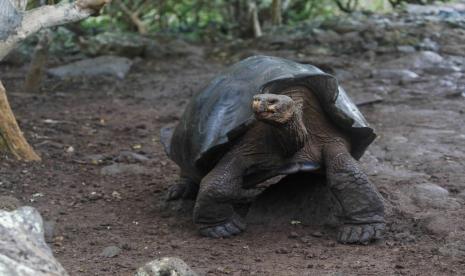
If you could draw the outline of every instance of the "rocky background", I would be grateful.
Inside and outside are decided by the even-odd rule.
[[[12,217],[17,223],[26,212],[41,224],[37,211],[24,207],[12,212],[0,211],[0,231],[2,235],[0,255],[0,273],[5,259],[15,252],[4,250],[5,235],[28,235],[33,241],[24,245],[25,251],[43,250],[36,258],[49,258],[51,251],[63,267],[51,259],[56,275],[64,275],[63,268],[71,275],[134,275],[151,275],[150,260],[170,266],[173,262],[182,270],[204,275],[462,275],[465,268],[465,3],[460,3],[438,6],[409,6],[402,12],[387,14],[355,14],[328,20],[303,23],[294,28],[282,27],[258,39],[217,42],[213,45],[195,45],[179,39],[149,39],[137,35],[119,36],[104,34],[86,38],[77,54],[57,54],[51,57],[47,78],[40,94],[21,93],[21,86],[27,67],[28,54],[19,49],[0,65],[0,72],[19,122],[28,139],[43,158],[43,163],[22,163],[11,160],[0,160],[0,204],[2,209],[13,210],[20,206],[33,206],[42,214],[44,222],[40,227],[10,229]],[[316,220],[301,218],[296,214],[268,212],[261,221],[252,212],[247,232],[233,239],[213,240],[200,237],[190,219],[191,202],[165,204],[166,188],[175,181],[178,168],[164,154],[158,135],[160,127],[176,123],[191,95],[204,86],[225,66],[253,54],[274,55],[316,65],[336,76],[377,131],[379,137],[360,161],[384,197],[388,212],[388,228],[385,240],[371,246],[348,246],[335,243],[335,229]],[[164,261],[165,256],[177,256],[184,260]],[[50,249],[42,241],[42,232]]]

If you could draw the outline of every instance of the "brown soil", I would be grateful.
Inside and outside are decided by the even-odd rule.
[[[139,266],[155,258],[167,256],[179,256],[201,274],[215,275],[459,275],[465,272],[465,258],[443,256],[437,250],[447,242],[445,236],[432,234],[424,227],[425,211],[402,201],[403,188],[423,180],[433,182],[449,190],[453,196],[465,190],[465,150],[464,99],[454,90],[440,83],[445,78],[425,75],[418,81],[406,84],[380,81],[372,78],[364,71],[363,57],[338,56],[344,63],[343,68],[355,76],[341,82],[351,95],[359,96],[363,93],[380,93],[385,101],[360,108],[381,136],[361,161],[385,198],[389,213],[386,239],[370,246],[349,246],[335,243],[335,229],[291,223],[272,225],[251,223],[244,234],[234,238],[217,240],[200,237],[189,216],[183,213],[177,215],[163,208],[166,189],[176,178],[178,167],[167,158],[159,142],[159,128],[177,121],[190,96],[208,82],[224,65],[211,60],[193,56],[154,61],[139,61],[124,81],[108,78],[63,80],[47,79],[43,94],[19,94],[25,68],[4,66],[0,68],[13,108],[28,139],[44,160],[40,163],[22,163],[9,159],[0,161],[0,195],[11,195],[38,209],[46,220],[56,222],[55,231],[50,243],[56,256],[71,275],[132,275]],[[120,151],[132,151],[146,156],[150,160],[134,163],[147,171],[125,173],[118,175],[102,175],[101,168],[114,162],[133,163],[120,156]],[[464,232],[465,208],[462,203],[460,209],[431,211],[445,214],[458,224],[460,233]],[[119,246],[123,251],[113,259],[101,256],[102,250],[109,245]]]

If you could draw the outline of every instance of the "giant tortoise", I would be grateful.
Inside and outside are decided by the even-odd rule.
[[[194,210],[194,221],[198,226],[202,235],[215,238],[236,235],[245,229],[244,218],[237,213],[234,207],[237,202],[250,201],[261,191],[257,185],[276,176],[303,172],[326,173],[327,184],[343,209],[342,224],[337,235],[340,243],[358,243],[365,244],[381,238],[385,225],[383,199],[360,167],[357,161],[376,136],[373,129],[369,127],[363,116],[334,77],[313,66],[271,56],[252,56],[231,66],[213,80],[208,86],[193,97],[176,127],[161,129],[161,140],[169,157],[180,167],[180,177],[178,182],[170,187],[168,198],[172,200],[184,198],[196,198]]]

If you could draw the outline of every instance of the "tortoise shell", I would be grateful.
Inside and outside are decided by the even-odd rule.
[[[361,113],[332,75],[325,73],[316,67],[308,64],[301,64],[281,58],[268,56],[252,56],[231,66],[218,76],[204,89],[195,95],[187,106],[177,126],[173,130],[162,129],[161,140],[169,157],[179,165],[184,175],[196,179],[200,179],[213,168],[217,162],[229,148],[231,142],[244,133],[255,120],[251,107],[251,103],[254,95],[264,93],[279,93],[283,87],[294,85],[302,85],[307,87],[316,94],[323,108],[332,122],[345,131],[351,139],[351,155],[358,160],[376,137],[374,130],[370,127]]]

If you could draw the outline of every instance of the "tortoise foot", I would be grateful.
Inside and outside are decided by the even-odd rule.
[[[202,236],[214,238],[227,238],[238,234],[244,231],[246,227],[246,225],[240,217],[236,216],[230,219],[223,223],[210,226],[205,225],[200,227],[200,233]]]
[[[382,239],[383,235],[383,232],[385,228],[385,223],[370,223],[368,224],[346,224],[342,226],[339,230],[338,237],[338,242],[345,244],[361,244],[366,245],[374,241]]]

